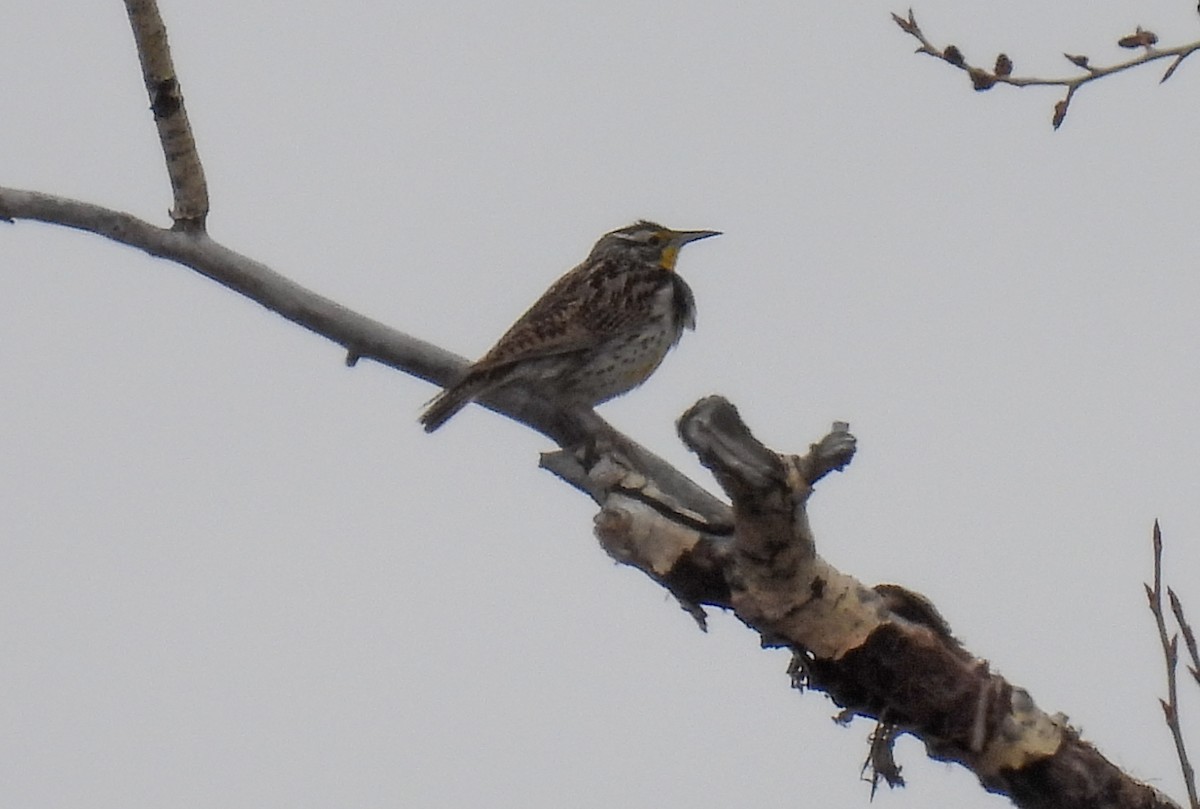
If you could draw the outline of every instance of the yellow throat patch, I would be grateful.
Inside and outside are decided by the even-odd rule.
[[[666,271],[674,271],[681,245],[675,244],[671,244],[663,250],[660,260],[659,266]]]

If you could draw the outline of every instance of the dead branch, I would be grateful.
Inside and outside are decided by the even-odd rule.
[[[905,18],[893,13],[892,18],[903,31],[916,39],[920,44],[917,51],[940,59],[965,72],[976,91],[986,91],[999,84],[1017,87],[1042,86],[1058,86],[1066,89],[1066,95],[1054,105],[1052,125],[1057,130],[1063,122],[1075,93],[1084,85],[1107,76],[1135,68],[1162,59],[1173,59],[1159,82],[1164,82],[1172,76],[1182,61],[1200,48],[1200,40],[1167,48],[1158,48],[1158,35],[1139,26],[1133,32],[1118,39],[1119,47],[1141,51],[1137,57],[1124,61],[1102,66],[1093,66],[1087,56],[1064,53],[1064,57],[1076,67],[1084,71],[1081,75],[1058,78],[1025,77],[1012,75],[1013,63],[1007,54],[999,53],[991,69],[970,63],[955,44],[940,49],[932,43],[917,23],[911,8]]]
[[[939,626],[903,617],[883,595],[833,568],[818,555],[805,511],[815,480],[848,463],[855,447],[853,437],[840,426],[803,456],[776,454],[756,441],[729,402],[713,396],[700,402],[680,418],[680,435],[731,497],[736,522],[732,539],[702,539],[698,544],[722,542],[723,577],[730,605],[739,618],[762,636],[764,645],[785,646],[799,656],[807,687],[825,691],[846,713],[877,719],[923,740],[931,756],[971,768],[987,790],[1007,795],[1020,807],[1175,806],[1164,795],[1122,773],[1079,737],[1060,714],[1051,716],[1038,709],[1027,693],[989,670],[988,663],[969,654]],[[630,538],[647,533],[629,515],[620,524]],[[680,548],[681,561],[690,552]]]

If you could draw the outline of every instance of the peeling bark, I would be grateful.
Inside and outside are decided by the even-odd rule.
[[[732,501],[731,522],[700,523],[688,508],[676,514],[663,505],[676,498],[647,495],[658,487],[632,455],[611,446],[588,463],[564,464],[560,455],[543,463],[594,497],[601,506],[595,529],[602,546],[615,560],[638,568],[672,592],[703,625],[703,606],[726,608],[762,637],[763,645],[792,649],[797,680],[806,688],[825,692],[843,711],[842,718],[865,717],[881,721],[885,747],[901,732],[921,738],[932,758],[961,764],[974,772],[986,790],[1009,796],[1018,807],[1096,808],[1177,806],[1157,790],[1126,775],[1081,738],[1062,714],[1050,715],[1038,708],[1028,693],[991,671],[987,661],[974,657],[952,636],[944,619],[926,598],[893,584],[868,587],[820,558],[805,510],[815,482],[850,462],[856,444],[846,425],[840,425],[802,456],[778,454],[756,441],[731,403],[714,396],[699,402],[679,419],[680,436],[713,474]],[[571,457],[587,456],[582,448]]]

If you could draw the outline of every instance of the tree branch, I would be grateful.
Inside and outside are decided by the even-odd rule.
[[[265,265],[216,242],[202,231],[160,228],[130,214],[83,202],[38,192],[0,187],[0,219],[37,221],[87,231],[190,268],[346,349],[349,366],[364,357],[444,387],[459,376],[467,363],[464,358],[367,317],[298,284]],[[547,456],[542,463],[563,478],[592,495],[575,454],[588,445],[619,448],[622,468],[630,472],[620,479],[622,490],[677,513],[688,513],[696,524],[714,532],[729,531],[729,508],[664,461],[619,433],[592,411],[563,413],[529,392],[509,389],[481,398],[480,404],[546,435],[564,449],[561,454]]]
[[[265,265],[225,247],[201,232],[161,228],[129,214],[97,205],[38,192],[0,187],[0,211],[11,220],[32,220],[90,232],[144,252],[189,267],[294,322],[345,347],[353,358],[366,357],[442,385],[455,377],[466,360],[357,313],[294,282]]]
[[[1021,77],[1012,75],[1013,63],[1005,53],[999,53],[991,70],[971,64],[956,45],[950,45],[940,49],[934,45],[923,32],[911,8],[905,18],[893,13],[892,18],[901,29],[921,43],[916,52],[936,57],[967,73],[975,90],[985,91],[1000,83],[1017,87],[1042,86],[1059,86],[1066,89],[1066,95],[1055,105],[1052,120],[1053,128],[1058,129],[1063,122],[1074,94],[1084,85],[1101,78],[1159,60],[1169,58],[1173,60],[1161,78],[1160,84],[1170,78],[1183,60],[1200,48],[1200,40],[1167,48],[1157,48],[1157,35],[1138,26],[1134,32],[1120,38],[1117,44],[1124,48],[1141,50],[1141,54],[1135,58],[1105,66],[1093,66],[1085,55],[1063,54],[1066,59],[1085,72],[1078,76],[1055,78]]]
[[[165,25],[154,0],[126,0],[126,6],[136,44],[145,84],[156,123],[174,196],[174,204],[171,215],[178,228],[186,230],[203,230],[209,206],[206,180],[186,111],[181,88],[169,50]]]
[[[859,715],[886,721],[892,733],[909,732],[922,740],[933,757],[970,767],[987,790],[1006,795],[1021,807],[1167,807],[1176,805],[1154,789],[1127,776],[1077,735],[1062,715],[1051,716],[1038,709],[1027,693],[990,671],[986,662],[969,654],[949,634],[940,618],[928,620],[929,601],[891,585],[873,590],[833,568],[818,555],[805,510],[814,482],[829,471],[846,466],[854,452],[854,440],[842,424],[801,457],[775,454],[755,439],[730,403],[715,396],[698,403],[680,419],[680,434],[731,497],[736,521],[731,547],[705,558],[719,558],[729,602],[739,619],[761,634],[764,645],[789,647],[798,658],[797,670],[808,687],[826,691],[848,716]],[[631,539],[654,532],[629,515],[619,528]],[[695,551],[679,548],[681,557]]]

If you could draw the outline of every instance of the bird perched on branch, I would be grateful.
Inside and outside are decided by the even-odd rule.
[[[694,294],[674,270],[681,247],[690,242],[720,234],[714,230],[675,231],[646,220],[601,236],[586,259],[555,282],[482,358],[470,366],[462,377],[434,398],[419,420],[430,433],[474,399],[502,387],[526,386],[563,408],[596,405],[628,391],[645,381],[679,340],[684,329],[695,328]]]

